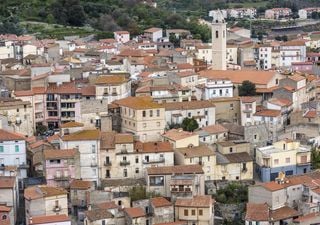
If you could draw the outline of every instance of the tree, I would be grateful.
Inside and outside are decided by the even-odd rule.
[[[313,147],[311,154],[311,158],[312,168],[315,169],[319,169],[320,167],[320,151],[318,149],[314,148]]]
[[[283,35],[281,39],[283,39],[281,40],[285,42],[288,41],[288,36],[287,35]]]
[[[153,192],[147,192],[145,187],[141,186],[133,186],[129,191],[129,196],[131,199],[131,201],[135,201],[145,199],[151,198],[159,196],[159,195]]]
[[[199,125],[197,121],[193,118],[189,118],[188,117],[184,118],[184,119],[181,125],[181,126],[184,131],[187,131],[192,132],[199,127]]]
[[[36,129],[36,133],[37,135],[41,135],[45,133],[48,129],[47,126],[40,124],[41,125],[37,125]]]
[[[256,95],[256,88],[255,84],[248,80],[246,80],[242,82],[242,86],[241,84],[238,89],[239,91],[239,96],[252,96]]]

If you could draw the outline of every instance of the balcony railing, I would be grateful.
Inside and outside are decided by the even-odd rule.
[[[173,188],[172,187],[171,192],[192,192],[191,188]]]
[[[54,212],[60,212],[62,209],[62,207],[60,206],[55,206],[53,209]]]
[[[20,170],[21,169],[28,169],[29,167],[30,166],[24,163],[23,163],[18,166]]]
[[[54,176],[54,180],[59,181],[67,181],[72,177],[70,175],[66,176],[62,175],[63,176]]]
[[[105,160],[104,165],[105,166],[111,166],[112,164],[110,161],[106,162]]]
[[[121,149],[120,152],[116,153],[117,154],[128,154],[128,153],[127,149]]]
[[[125,166],[130,165],[130,161],[125,160],[121,160],[123,161],[120,161],[120,166]]]
[[[143,164],[147,164],[158,163],[164,163],[165,162],[165,158],[158,158],[160,159],[147,160],[143,160]]]

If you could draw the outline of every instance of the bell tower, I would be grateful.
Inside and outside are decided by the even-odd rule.
[[[214,13],[213,17],[212,26],[212,69],[215,70],[225,70],[227,69],[227,65],[226,52],[227,51],[226,46],[226,23],[224,18],[220,10],[218,10]]]

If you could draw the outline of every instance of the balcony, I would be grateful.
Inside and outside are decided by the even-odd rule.
[[[128,153],[127,149],[121,149],[120,152],[116,153],[117,155],[122,154],[128,154]]]
[[[47,111],[58,111],[57,107],[53,106],[47,106]]]
[[[28,169],[29,167],[30,166],[24,163],[21,164],[17,167],[20,169]]]
[[[171,192],[181,193],[182,192],[192,192],[191,188],[173,188],[172,187]]]
[[[105,161],[104,164],[104,166],[112,166],[112,163],[110,161],[108,162]]]
[[[158,163],[164,163],[165,162],[165,158],[158,158],[160,159],[148,160],[143,160],[143,164],[147,164]]]
[[[121,160],[123,161],[120,161],[120,166],[125,166],[130,165],[130,161],[125,160]]]
[[[57,181],[67,181],[72,177],[70,175],[66,176],[62,175],[58,176],[54,176],[54,180]]]
[[[80,100],[80,98],[61,98],[61,103],[69,102],[74,103]]]
[[[60,206],[55,206],[53,209],[54,212],[60,212],[62,209],[62,207]]]

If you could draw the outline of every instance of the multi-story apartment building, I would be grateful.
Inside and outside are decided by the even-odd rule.
[[[174,153],[171,144],[167,142],[147,142],[143,143],[139,141],[134,141],[133,134],[119,134],[111,132],[102,133],[101,149],[100,154],[101,174],[102,178],[120,179],[133,178],[138,179],[146,176],[145,169],[149,167],[166,166],[174,166]]]
[[[6,121],[7,121],[8,125],[8,129],[28,136],[32,136],[34,133],[34,125],[33,108],[30,102],[28,101],[24,101],[13,99],[6,99],[0,101],[0,116],[3,116]]]
[[[58,128],[61,124],[72,121],[81,121],[81,117],[80,102],[82,98],[89,99],[95,99],[96,96],[95,87],[90,85],[80,84],[76,84],[76,82],[70,82],[59,85],[50,85],[46,88],[34,88],[29,91],[19,91],[15,92],[15,97],[24,101],[29,101],[32,103],[34,110],[34,121],[36,125],[46,125],[50,129],[54,129]]]
[[[70,128],[65,129],[62,131],[63,135],[60,140],[60,149],[77,149],[80,154],[80,161],[79,165],[80,169],[80,178],[87,181],[91,181],[95,183],[95,185],[99,185],[100,171],[100,160],[99,162],[100,156],[100,131],[96,129],[94,130],[86,130],[82,128],[76,127],[74,131]]]
[[[268,70],[272,68],[272,48],[270,45],[264,44],[266,45],[259,45],[254,48],[254,54],[256,62],[256,68],[260,70]]]
[[[147,177],[146,175],[147,183],[147,191],[155,192],[165,197],[171,197],[175,199],[178,197],[191,197],[195,195],[204,195],[204,172],[201,165],[176,165],[178,166],[151,167],[147,168]]]
[[[166,125],[168,126],[176,124],[181,124],[185,118],[192,118],[196,120],[199,126],[199,127],[203,127],[216,124],[215,123],[215,105],[211,101],[205,100],[199,101],[201,100],[197,101],[183,102],[177,102],[167,103],[163,104],[165,108],[165,113]]]
[[[152,97],[144,96],[138,97],[129,97],[113,102],[120,107],[121,117],[122,122],[121,127],[122,132],[128,132],[136,135],[139,140],[143,142],[154,141],[160,140],[161,135],[164,131],[165,125],[165,107],[153,101]]]
[[[103,75],[97,77],[95,82],[96,94],[96,98],[99,99],[107,99],[109,103],[110,102],[124,98],[131,96],[131,80],[125,77],[127,76],[123,75]]]
[[[291,67],[292,63],[301,62],[305,62],[306,58],[306,49],[305,42],[303,41],[287,41],[289,42],[285,42],[280,45],[280,67]]]
[[[17,133],[13,133],[2,129],[0,129],[0,172],[3,176],[4,175],[4,171],[6,171],[8,167],[14,167],[13,171],[17,171],[17,176],[20,180],[27,177],[27,172],[28,166],[26,160],[26,143],[25,139],[23,135]]]
[[[233,97],[233,82],[227,79],[215,79],[217,80],[211,79],[207,79],[205,83],[197,86],[197,96],[201,99],[207,100],[216,98],[229,97]]]
[[[79,154],[78,150],[74,149],[69,149],[59,150],[53,149],[51,150],[44,150],[43,153],[44,158],[43,167],[43,172],[49,186],[54,186],[58,187],[69,188],[70,182],[74,179],[80,178],[79,169]]]
[[[313,13],[318,13],[320,12],[320,8],[318,7],[314,7],[310,8],[307,8],[299,9],[298,14],[300,19],[306,19],[311,18]]]
[[[19,195],[18,188],[16,180],[16,177],[10,176],[0,176],[0,196],[1,208],[0,213],[7,215],[8,215],[7,219],[5,221],[1,221],[5,224],[15,225],[17,220],[17,216],[19,204]]]
[[[256,161],[258,168],[258,174],[263,182],[275,180],[278,176],[281,171],[287,175],[293,175],[306,173],[310,171],[311,154],[311,150],[310,146],[302,146],[299,141],[294,141],[287,139],[273,143],[273,145],[264,147],[258,148],[256,152]]]
[[[25,189],[24,192],[25,203],[26,223],[28,225],[33,216],[48,215],[59,215],[61,214],[68,215],[68,204],[67,191],[64,189],[56,187],[44,186],[33,186]]]
[[[292,14],[292,10],[289,8],[274,8],[270,9],[267,9],[265,12],[265,18],[268,19],[276,19],[288,17]]]
[[[154,100],[155,101],[160,103],[173,102],[182,102],[191,101],[192,93],[191,89],[187,87],[184,87],[180,85],[176,84],[170,84],[166,85],[147,85],[137,89],[136,92],[136,96],[151,96]]]
[[[245,96],[240,98],[240,102],[241,120],[241,125],[243,126],[250,125],[254,124],[254,118],[253,116],[256,112],[256,105],[257,101],[255,97]]]
[[[196,133],[200,136],[199,137],[200,142],[211,145],[217,142],[223,141],[223,140],[227,139],[228,135],[228,129],[219,124],[214,125],[208,126],[207,126],[200,129],[194,132]]]
[[[114,32],[114,40],[115,38],[116,42],[121,43],[122,43],[122,44],[127,42],[130,41],[130,33],[127,31],[118,31]]]
[[[214,171],[216,163],[216,158],[214,150],[209,147],[205,145],[201,145],[199,146],[175,149],[175,161],[177,165],[197,165],[197,164],[202,166],[204,172],[205,180],[213,180],[215,176]]]
[[[184,148],[194,146],[199,146],[199,135],[196,133],[195,133],[184,131],[181,129],[173,129],[166,131],[162,136],[164,141],[171,143],[174,149],[180,148]]]
[[[214,223],[214,199],[212,199],[210,195],[197,195],[189,198],[185,198],[177,199],[175,203],[175,219],[180,221],[187,221],[189,225],[190,224],[209,225],[213,225]]]

